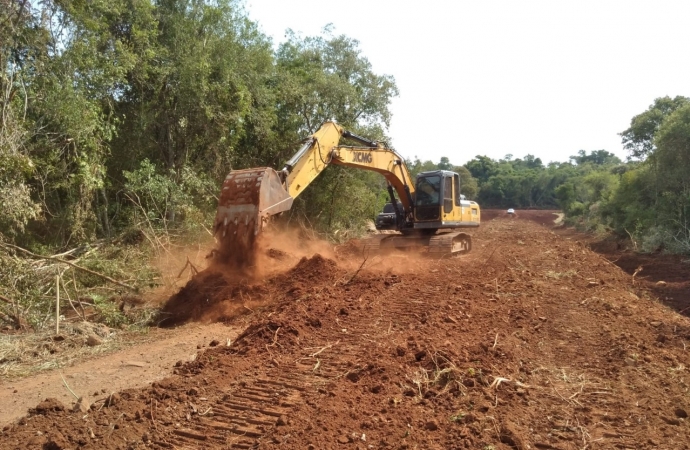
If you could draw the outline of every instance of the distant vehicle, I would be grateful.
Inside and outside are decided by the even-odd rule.
[[[514,214],[515,212],[516,211],[512,208],[511,208],[507,210],[507,213],[510,214]]]

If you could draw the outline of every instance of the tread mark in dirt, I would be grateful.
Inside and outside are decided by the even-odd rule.
[[[201,418],[200,422],[189,428],[172,430],[177,445],[199,446],[202,442],[211,440],[223,444],[229,443],[231,448],[246,449],[255,448],[266,431],[274,426],[290,414],[290,409],[301,402],[301,393],[306,387],[293,377],[268,374],[268,378],[258,378],[235,389],[230,390],[214,405],[208,409],[213,414]],[[228,434],[236,435],[236,438],[225,436]]]

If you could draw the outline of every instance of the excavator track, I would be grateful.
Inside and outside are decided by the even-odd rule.
[[[434,235],[410,235],[388,234],[379,234],[370,236],[359,241],[358,246],[364,254],[373,254],[389,250],[416,250],[434,257],[451,256],[457,256],[468,253],[471,249],[471,235],[461,232],[447,232]]]

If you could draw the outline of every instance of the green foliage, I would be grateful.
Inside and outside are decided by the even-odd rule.
[[[642,163],[630,162],[623,164],[604,151],[592,152],[591,156],[581,152],[571,159],[576,162],[581,175],[562,185],[556,190],[560,205],[569,217],[569,221],[590,229],[609,229],[621,236],[630,237],[641,251],[653,251],[664,250],[676,253],[690,253],[690,99],[680,96],[673,99],[666,97],[656,99],[647,111],[634,117],[631,122],[631,127],[622,133],[623,142],[633,158],[645,159]]]
[[[571,161],[578,165],[584,165],[589,163],[598,166],[617,164],[621,164],[621,160],[613,154],[604,150],[591,151],[589,155],[583,150],[579,150],[578,155],[569,157]]]
[[[371,219],[382,210],[384,204],[388,199],[385,180],[381,175],[371,172],[357,171],[337,166],[331,166],[301,195],[297,199],[290,213],[291,217],[301,220],[306,218],[307,224],[313,226],[318,230],[340,236],[357,234],[363,232],[367,221]]]
[[[644,159],[654,152],[655,148],[654,140],[657,131],[668,115],[680,107],[690,103],[690,98],[679,96],[672,99],[668,96],[660,98],[657,98],[647,111],[635,116],[631,121],[631,126],[620,134],[625,147],[630,153],[632,157],[637,158]]]
[[[347,127],[358,125],[367,128],[389,125],[391,115],[388,107],[392,97],[397,96],[398,91],[392,76],[373,74],[370,62],[360,54],[359,42],[343,35],[333,36],[331,25],[323,29],[323,36],[303,38],[289,30],[287,34],[287,41],[279,46],[276,57],[279,81],[281,86],[280,105],[278,111],[279,121],[288,124],[299,125],[303,130],[314,132],[321,123],[332,118]]]
[[[107,0],[48,2],[12,2],[0,11],[0,109],[3,115],[0,127],[0,202],[7,213],[0,218],[0,233],[28,246],[60,247],[114,235],[133,226],[147,229],[151,238],[161,231],[211,224],[220,182],[231,169],[260,166],[279,166],[296,150],[299,139],[331,117],[355,132],[383,141],[390,118],[389,103],[398,92],[392,76],[376,74],[355,40],[326,28],[321,36],[302,37],[293,33],[274,51],[272,43],[247,16],[241,0],[200,1],[186,0]],[[302,213],[321,222],[320,210],[329,211],[326,226],[351,226],[345,216],[361,222],[378,204],[380,185],[363,174],[331,174],[314,187],[318,211],[304,207]],[[375,187],[361,208],[342,213],[332,208],[345,208],[348,202],[332,201],[328,189],[336,180],[345,191],[363,193],[364,187]]]
[[[321,36],[303,37],[293,34],[275,50],[269,38],[247,17],[242,0],[197,1],[193,0],[128,0],[60,1],[49,0],[42,2],[6,2],[0,12],[0,166],[0,238],[45,254],[57,253],[100,238],[143,239],[159,250],[167,245],[172,234],[197,231],[212,224],[221,182],[229,170],[260,166],[278,167],[297,150],[299,139],[332,117],[354,132],[383,141],[390,118],[389,102],[398,93],[393,77],[375,73],[356,41],[326,29]],[[384,179],[373,173],[335,169],[327,171],[297,204],[293,214],[325,231],[357,230],[380,210],[385,200]],[[37,325],[49,318],[50,300],[45,296],[53,275],[35,269],[42,264],[25,262],[10,253],[2,255],[3,276],[0,280],[0,291]],[[139,285],[148,285],[154,275],[138,266],[146,254],[130,255],[129,246],[101,261],[86,259],[81,263],[101,273]],[[80,272],[69,289],[92,292],[100,288],[104,280]],[[109,323],[118,325],[121,319],[105,297],[95,303]]]

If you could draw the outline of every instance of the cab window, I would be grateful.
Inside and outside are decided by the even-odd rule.
[[[453,208],[453,199],[452,180],[450,176],[446,176],[444,179],[444,213],[448,214],[452,212]]]
[[[453,178],[455,191],[455,205],[460,207],[461,203],[461,193],[460,178],[458,174],[454,174]]]
[[[415,206],[421,206],[440,205],[441,176],[425,176],[427,177],[422,177],[417,180],[417,189],[415,195]]]

